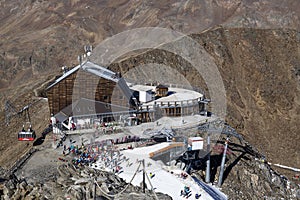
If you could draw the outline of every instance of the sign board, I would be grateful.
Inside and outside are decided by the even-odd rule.
[[[202,137],[190,137],[188,140],[188,145],[191,149],[192,150],[198,150],[203,149],[204,141]]]

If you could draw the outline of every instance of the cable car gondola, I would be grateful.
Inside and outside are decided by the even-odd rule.
[[[32,129],[31,124],[27,132],[25,129],[23,124],[22,132],[21,130],[18,134],[18,140],[21,141],[34,141],[36,137],[35,131],[33,130]]]

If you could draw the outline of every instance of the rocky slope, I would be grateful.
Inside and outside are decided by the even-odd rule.
[[[127,187],[127,183],[114,174],[88,168],[82,169],[77,169],[68,164],[58,166],[56,176],[45,182],[33,184],[29,184],[24,180],[19,180],[11,178],[10,180],[6,182],[3,188],[3,195],[0,195],[2,199],[38,199],[36,200],[45,199],[66,199],[66,198],[79,200],[86,199],[93,199],[95,193],[97,198],[98,199],[111,199],[111,197],[106,194],[112,195],[116,194]],[[117,195],[114,199],[118,199],[122,200],[129,199],[144,199],[148,200],[155,199],[153,192],[146,190],[145,194],[140,187],[129,185],[125,191],[121,195]],[[166,200],[171,199],[169,196],[161,193],[157,193],[157,198]],[[97,185],[96,194],[94,188],[93,180],[97,177],[97,182],[101,190],[100,190]]]
[[[33,89],[41,86],[45,80],[49,80],[58,74],[62,65],[73,66],[77,64],[77,56],[83,52],[83,45],[88,44],[97,45],[107,37],[123,31],[139,27],[156,26],[168,28],[189,34],[196,41],[211,55],[219,70],[225,85],[228,104],[227,121],[241,133],[263,153],[267,156],[268,161],[296,167],[300,166],[299,145],[299,106],[300,102],[299,91],[300,72],[299,63],[299,2],[290,0],[283,2],[279,0],[268,2],[262,0],[198,1],[193,0],[187,1],[140,2],[126,0],[122,1],[94,1],[90,0],[82,1],[77,0],[59,1],[17,1],[0,0],[0,92],[1,108],[3,108],[5,99],[10,99],[16,107],[21,108],[31,101],[34,94]],[[186,73],[191,68],[188,63],[169,52],[154,50],[133,58],[126,59],[119,63],[116,69],[126,71],[126,65],[131,67],[146,59],[150,63],[163,63],[171,66],[186,77],[189,82],[206,90],[204,81],[200,76],[194,73]],[[15,139],[17,132],[23,123],[23,119],[15,118],[10,127],[5,127],[1,123],[0,132],[6,140],[1,144],[0,165],[7,166],[28,148],[26,143],[19,144]],[[48,122],[48,110],[44,103],[32,109],[35,114],[33,120],[39,135]],[[223,25],[218,28],[210,29],[202,33],[203,30],[219,24]],[[4,113],[1,112],[1,122],[4,122]],[[294,174],[282,171],[290,176]],[[185,70],[178,67],[185,66]]]
[[[206,44],[205,48],[215,59],[223,78],[226,89],[228,104],[228,122],[239,130],[253,144],[263,152],[271,162],[279,162],[298,167],[300,162],[299,158],[300,148],[297,144],[299,140],[299,129],[300,109],[299,55],[299,34],[297,31],[289,30],[272,29],[268,30],[246,29],[221,29],[215,30],[196,37],[201,44]]]
[[[234,143],[229,143],[229,155],[227,155],[228,160],[227,160],[225,169],[224,174],[224,181],[222,187],[222,191],[228,194],[229,199],[300,199],[300,189],[299,185],[286,177],[282,175],[268,164],[267,161],[260,157],[259,154],[255,154],[256,150],[247,144],[245,146],[241,146]],[[212,174],[215,178],[219,176],[219,171],[217,171],[216,167],[213,167]],[[216,159],[218,164],[220,160]],[[216,157],[220,159],[222,157]]]
[[[91,180],[90,176],[98,178],[98,183],[103,191],[110,194],[115,194],[124,189],[127,184],[121,179],[110,173],[88,169],[80,170],[75,170],[71,165],[60,165],[56,177],[39,184],[29,184],[24,180],[18,180],[11,178],[1,189],[3,193],[0,199],[64,199],[68,197],[72,199],[92,199],[94,192],[94,185]],[[278,174],[265,163],[253,160],[244,154],[237,156],[241,161],[237,164],[232,162],[227,166],[235,165],[230,176],[228,176],[222,187],[222,191],[228,195],[229,199],[288,199],[300,199],[300,190],[298,186],[284,177]],[[143,193],[141,188],[130,186],[119,196],[115,199],[154,199],[154,194],[150,191]],[[105,199],[108,197],[97,187],[96,195]],[[172,199],[166,195],[159,193],[157,195],[159,199]],[[226,176],[227,170],[224,171]]]
[[[221,74],[225,86],[227,102],[227,113],[226,120],[241,133],[245,136],[250,143],[254,145],[273,163],[281,163],[295,167],[300,165],[300,148],[298,144],[299,138],[300,100],[299,52],[300,40],[298,32],[293,30],[286,30],[274,29],[264,30],[243,28],[231,29],[220,27],[198,34],[191,35],[191,37],[201,45],[213,58]],[[190,85],[199,87],[205,89],[207,94],[209,94],[204,81],[200,74],[185,60],[170,52],[156,49],[145,53],[134,56],[128,59],[124,59],[118,63],[109,66],[112,70],[119,71],[126,77],[137,80],[150,80],[151,74],[147,72],[147,68],[139,67],[149,63],[157,63],[164,66],[168,66],[182,74]],[[165,78],[166,71],[156,74],[155,78],[159,81],[171,81],[171,79]],[[131,70],[138,67],[140,73],[135,72],[132,74]],[[173,79],[173,84],[179,83],[177,79]],[[189,72],[187,73],[183,70],[182,66]]]
[[[249,1],[243,0],[237,0],[223,1],[219,0],[201,1],[192,0],[186,1],[167,0],[158,2],[119,0],[110,1],[104,0],[99,1],[87,0],[83,1],[77,0],[58,1],[28,0],[23,1],[17,0],[12,1],[0,0],[0,11],[0,61],[1,65],[0,72],[0,89],[21,84],[28,78],[35,77],[55,71],[59,71],[63,65],[71,66],[77,64],[77,56],[83,52],[83,45],[89,44],[96,45],[107,37],[123,31],[141,27],[161,27],[179,31],[186,34],[197,33],[219,24],[233,28],[238,27],[257,28],[261,29],[270,28],[284,28],[299,29],[299,3],[291,0],[283,2],[279,0],[267,2],[260,0]]]

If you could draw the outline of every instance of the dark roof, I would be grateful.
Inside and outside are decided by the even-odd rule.
[[[168,89],[168,87],[164,85],[160,84],[156,86],[156,88],[163,89]]]
[[[60,77],[54,81],[51,85],[50,85],[45,89],[47,90],[51,88],[58,83],[69,76],[70,75],[76,72],[80,69],[80,65],[79,65],[75,67],[65,73]]]
[[[73,116],[77,116],[92,115],[96,114],[98,115],[111,114],[116,113],[129,112],[129,108],[121,106],[93,100],[84,98],[81,98],[63,109],[58,113],[54,116],[60,121],[65,121],[68,117]]]

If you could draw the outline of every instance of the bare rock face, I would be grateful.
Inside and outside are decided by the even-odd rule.
[[[186,34],[197,33],[220,24],[232,28],[255,28],[260,29],[289,28],[299,30],[299,2],[290,0],[283,2],[276,0],[268,2],[261,0],[252,1],[242,0],[233,0],[223,1],[217,0],[201,1],[191,0],[187,2],[183,0],[173,0],[154,2],[138,2],[127,0],[120,1],[116,0],[98,3],[91,0],[85,1],[71,1],[63,2],[56,0],[51,2],[24,0],[23,4],[16,6],[18,1],[1,1],[0,17],[2,22],[0,26],[1,41],[0,62],[2,66],[0,77],[0,88],[19,83],[28,77],[44,74],[55,71],[59,71],[62,65],[75,65],[77,57],[83,51],[82,46],[88,43],[96,45],[107,37],[129,29],[144,27],[162,27],[182,32]]]
[[[10,199],[13,195],[15,190],[16,190],[16,186],[14,180],[8,180],[6,183],[4,189],[3,187],[3,192],[4,196],[6,199]]]
[[[237,128],[238,132],[242,134],[250,143],[258,148],[268,159],[271,163],[280,163],[294,167],[299,166],[300,162],[299,158],[300,148],[297,142],[299,137],[297,133],[299,128],[299,111],[300,87],[299,77],[296,72],[299,70],[299,55],[296,53],[300,43],[298,32],[293,30],[286,30],[276,29],[272,30],[246,29],[232,29],[220,28],[195,37],[214,58],[217,65],[222,76],[226,90],[228,103],[227,120],[230,125]],[[219,51],[218,55],[213,52]]]
[[[228,199],[235,199],[239,200],[248,199],[281,199],[298,200],[300,197],[299,193],[300,191],[300,187],[299,183],[292,179],[289,179],[285,176],[279,173],[269,164],[262,154],[257,151],[253,146],[246,142],[245,146],[240,144],[233,139],[232,139],[228,147],[222,182],[221,189],[228,197]],[[214,184],[218,184],[219,178],[220,166],[222,155],[218,152],[213,150],[211,157],[211,174],[210,181]],[[192,172],[200,179],[205,180],[205,176],[202,170],[196,170]]]
[[[286,199],[295,199],[295,200],[300,198],[297,194],[300,190],[299,185],[292,181],[291,181],[284,176],[275,171],[266,161],[253,158],[252,156],[239,154],[241,155],[233,155],[229,156],[229,160],[226,164],[225,174],[225,178],[226,178],[222,187],[228,196],[232,199],[275,199],[279,198]],[[235,163],[236,159],[239,159],[239,162]]]

